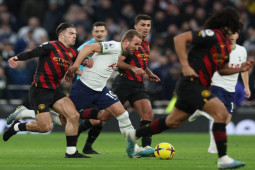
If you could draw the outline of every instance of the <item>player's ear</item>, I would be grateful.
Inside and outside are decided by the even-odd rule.
[[[137,25],[134,25],[135,30],[137,27]]]

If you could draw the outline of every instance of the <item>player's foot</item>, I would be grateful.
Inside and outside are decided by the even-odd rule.
[[[200,110],[196,110],[188,119],[189,122],[191,122],[195,121],[198,117],[203,116],[207,118],[208,118],[208,119],[213,121],[214,120],[210,115],[205,112]]]
[[[149,157],[155,157],[154,153],[155,149],[150,146],[147,146],[143,148],[146,150],[148,158]]]
[[[145,149],[142,147],[137,147],[134,152],[134,157],[138,158],[142,157],[139,153],[143,151]]]
[[[86,154],[100,154],[102,153],[98,152],[91,148],[87,149],[83,149],[83,153]]]
[[[21,105],[22,106],[18,106],[15,111],[11,114],[10,115],[7,119],[7,125],[10,125],[14,120],[18,120],[22,119],[22,113],[21,115],[22,111],[27,110],[27,108],[25,106]]]
[[[229,169],[234,169],[240,167],[245,166],[245,163],[243,162],[238,161],[231,158],[227,155],[225,155],[218,159],[218,168],[222,170]]]
[[[134,130],[130,130],[132,131],[126,131],[125,135],[127,142],[126,151],[129,157],[132,158],[134,157],[134,149],[135,145],[137,142],[137,137],[135,135],[136,131]]]
[[[143,147],[143,149],[139,152],[135,153],[135,155],[133,156],[138,157],[153,157],[154,155],[154,149],[149,146],[145,146],[147,147]]]
[[[208,149],[208,153],[213,153],[214,154],[218,153],[217,147],[214,145],[210,145]]]
[[[83,155],[84,154],[80,154],[77,150],[74,154],[70,154],[66,153],[65,156],[65,158],[91,158],[91,157]]]
[[[4,141],[8,141],[9,139],[10,138],[18,132],[14,130],[14,126],[16,123],[20,123],[20,121],[16,120],[15,120],[9,128],[5,131],[3,135],[3,139]]]

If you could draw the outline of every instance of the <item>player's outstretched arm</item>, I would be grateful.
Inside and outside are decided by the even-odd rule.
[[[12,57],[8,60],[8,62],[10,67],[12,68],[16,68],[18,59],[18,57],[16,56]]]
[[[218,70],[218,73],[221,75],[229,75],[241,72],[245,72],[249,70],[253,65],[253,61],[249,60],[249,61],[244,62],[240,68],[231,68],[227,65],[229,64],[227,62],[222,68]]]
[[[79,53],[77,58],[76,59],[74,63],[69,69],[69,70],[71,73],[75,73],[78,69],[81,64],[87,56],[88,56],[92,53],[99,52],[101,52],[101,45],[98,43],[94,43],[96,44],[88,44],[83,47]]]

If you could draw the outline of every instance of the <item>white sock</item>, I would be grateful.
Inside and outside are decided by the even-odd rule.
[[[75,146],[68,146],[66,149],[66,153],[69,154],[74,154],[76,151],[77,150]]]
[[[35,114],[34,110],[25,110],[21,112],[22,119],[23,118],[34,118],[35,120]]]
[[[21,123],[17,123],[14,125],[14,129],[17,133],[18,132],[20,131],[18,127],[18,125]]]
[[[216,147],[217,149],[214,137],[212,130],[214,121],[209,120],[210,127],[209,127],[210,141],[210,146],[212,147]]]
[[[127,111],[124,112],[124,113],[117,117],[116,117],[118,121],[119,127],[122,134],[125,135],[126,130],[134,130],[134,127],[133,127],[131,122],[129,118],[129,115]]]

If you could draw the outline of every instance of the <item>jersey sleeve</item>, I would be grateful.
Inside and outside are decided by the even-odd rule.
[[[120,42],[110,41],[106,42],[100,42],[101,48],[101,53],[109,54],[120,53],[121,53],[122,49],[121,44]]]
[[[46,42],[42,44],[34,49],[30,51],[21,53],[17,55],[18,59],[21,61],[27,60],[31,58],[38,57],[46,56],[47,55],[51,52],[52,46],[50,43]]]
[[[192,34],[193,38],[192,43],[194,45],[208,46],[216,42],[217,40],[216,36],[214,31],[210,29],[204,29],[206,30],[202,30],[198,32],[199,31],[193,31]]]

